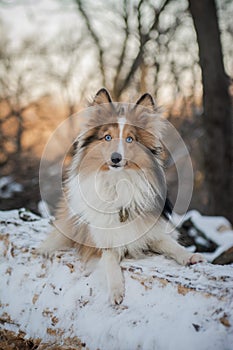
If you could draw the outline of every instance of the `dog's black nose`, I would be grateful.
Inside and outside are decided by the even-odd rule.
[[[122,158],[121,154],[117,153],[118,152],[113,152],[111,156],[111,161],[115,164],[119,163],[122,159]]]

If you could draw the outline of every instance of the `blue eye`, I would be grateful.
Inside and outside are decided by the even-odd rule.
[[[107,141],[111,141],[112,139],[111,134],[110,136],[109,134],[105,136],[105,140]]]
[[[133,139],[131,136],[128,136],[126,139],[127,144],[128,143],[132,143]]]

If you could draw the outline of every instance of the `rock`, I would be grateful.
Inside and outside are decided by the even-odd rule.
[[[213,264],[222,265],[230,264],[233,263],[233,246],[231,247],[221,254],[216,258],[212,261]]]
[[[212,240],[207,237],[203,231],[196,227],[191,218],[189,218],[182,223],[181,227],[178,228],[179,232],[180,232],[179,243],[185,247],[194,246],[196,247],[195,252],[213,252],[217,249],[218,245]]]

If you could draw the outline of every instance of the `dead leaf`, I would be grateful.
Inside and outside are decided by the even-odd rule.
[[[178,285],[177,288],[178,293],[182,295],[185,295],[190,292],[190,289],[184,286],[180,285]]]
[[[51,319],[53,326],[57,324],[59,321],[59,319],[55,316],[54,315]]]
[[[8,267],[5,273],[6,274],[7,274],[11,275],[12,271],[12,267]]]
[[[226,327],[230,327],[231,325],[228,319],[226,314],[224,314],[223,317],[222,317],[219,319],[222,324]]]
[[[14,248],[15,250],[14,246],[12,246],[10,252],[11,256],[14,257],[15,257],[15,255]]]
[[[33,305],[35,304],[39,297],[39,294],[34,294],[32,301]]]
[[[75,271],[74,266],[74,265],[70,263],[66,263],[66,266],[70,269],[70,273],[73,273]]]
[[[47,328],[47,333],[50,335],[54,335],[54,337],[57,333],[56,330],[51,328]]]
[[[52,317],[53,316],[53,312],[47,308],[43,310],[42,315],[45,317]]]
[[[61,336],[65,333],[64,332],[63,330],[59,328],[57,329],[47,328],[47,332],[49,335],[58,336],[58,335]]]

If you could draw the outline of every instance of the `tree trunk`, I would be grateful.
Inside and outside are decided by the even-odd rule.
[[[217,16],[216,4],[214,0],[189,0],[189,7],[193,20],[196,32],[199,49],[200,66],[202,71],[203,93],[203,101],[204,113],[203,124],[205,132],[205,137],[203,147],[205,167],[205,174],[209,195],[209,200],[207,212],[212,215],[222,215],[226,217],[233,223],[233,132],[232,107],[231,98],[229,92],[229,86],[230,82],[224,70],[223,58]]]

